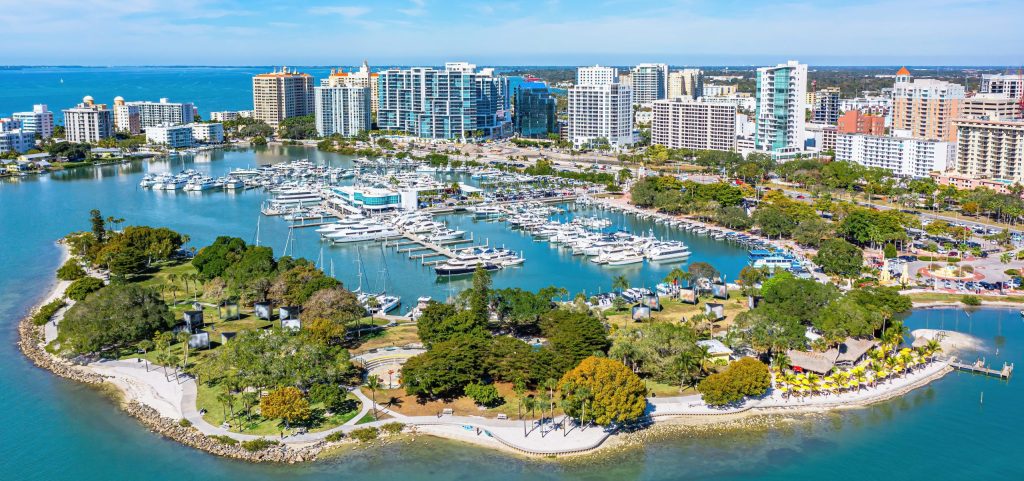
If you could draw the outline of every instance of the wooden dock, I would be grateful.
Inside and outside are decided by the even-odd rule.
[[[995,369],[988,367],[982,359],[972,364],[963,363],[954,359],[950,362],[950,366],[957,370],[1005,379],[1010,379],[1014,368],[1014,363],[1004,363],[1002,369]]]

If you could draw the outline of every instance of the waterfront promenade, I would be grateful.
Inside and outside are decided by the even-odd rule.
[[[536,420],[527,420],[524,433],[524,422],[519,420],[503,420],[470,415],[406,416],[377,403],[377,413],[386,419],[367,423],[355,424],[374,408],[373,402],[355,388],[350,391],[361,403],[360,413],[344,425],[318,432],[298,434],[278,439],[285,444],[298,448],[324,440],[329,434],[399,422],[418,432],[531,455],[565,455],[590,451],[598,448],[614,435],[613,431],[593,425],[582,429],[563,417],[555,417],[556,426],[564,421],[569,432],[552,428],[550,421],[541,426]],[[698,395],[674,397],[649,398],[647,413],[651,422],[655,423],[672,418],[694,416],[778,414],[783,413],[793,414],[867,405],[896,397],[934,381],[952,370],[946,361],[936,361],[905,375],[854,391],[808,397],[786,396],[774,389],[761,399],[749,399],[739,405],[723,407],[707,406]],[[190,377],[169,371],[166,376],[162,368],[134,359],[93,363],[88,366],[124,391],[126,398],[153,407],[163,416],[173,419],[187,419],[195,429],[206,435],[228,436],[243,441],[266,437],[237,433],[208,423],[196,409],[196,381]]]

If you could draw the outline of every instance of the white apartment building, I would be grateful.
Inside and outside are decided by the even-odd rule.
[[[65,134],[67,141],[83,143],[94,143],[114,135],[114,127],[113,111],[107,108],[105,104],[95,104],[92,96],[85,96],[82,103],[73,108],[63,110],[64,118]]]
[[[577,147],[594,145],[603,139],[612,149],[621,149],[634,143],[632,105],[632,93],[630,87],[619,84],[615,69],[604,67],[584,67],[577,70],[577,84],[568,90],[568,116],[567,139]]]
[[[668,81],[667,98],[672,99],[686,96],[695,99],[701,96],[703,91],[703,72],[699,69],[682,69],[684,70],[668,72]]]
[[[805,103],[807,84],[807,65],[793,61],[773,67],[762,67],[757,70],[756,95],[756,112],[755,116],[756,130],[754,139],[756,150],[784,156],[793,154],[802,150],[805,127]]]
[[[217,122],[224,122],[236,120],[239,118],[250,118],[254,115],[252,110],[242,110],[240,111],[222,111],[210,112],[210,120]]]
[[[134,106],[138,108],[140,125],[143,130],[154,126],[187,124],[193,122],[195,113],[195,108],[193,104],[187,102],[181,103],[175,102],[171,102],[166,98],[161,98],[158,102],[146,101],[138,101],[124,102],[128,106]]]
[[[706,97],[725,97],[735,95],[737,92],[737,85],[731,84],[708,84],[703,86],[702,91],[702,95]]]
[[[279,71],[253,76],[253,117],[266,123],[276,129],[281,120],[292,117],[311,115],[314,111],[313,90],[313,79],[309,74],[290,71],[286,66]]]
[[[1024,82],[1020,75],[1012,74],[983,74],[982,77],[979,92],[987,94],[998,94],[1015,99],[1020,99],[1024,92]]]
[[[370,105],[371,112],[377,112],[379,104],[379,74],[371,72],[367,62],[365,59],[359,70],[354,72],[344,72],[339,69],[333,70],[328,78],[321,80],[321,87],[364,87],[369,89]]]
[[[189,124],[192,130],[192,140],[195,142],[218,144],[224,142],[224,129],[221,123],[212,123],[195,123]]]
[[[17,119],[9,118],[0,118],[0,132],[4,132],[22,129],[23,125],[22,121]]]
[[[315,122],[318,133],[322,136],[328,136],[336,134],[346,137],[353,137],[364,131],[369,131],[371,127],[371,115],[370,88],[365,86],[340,86],[316,87],[314,96],[315,106]]]
[[[719,97],[700,97],[701,100],[708,103],[716,103],[732,105],[736,106],[738,110],[743,110],[753,112],[756,110],[756,100],[754,97],[744,96],[740,96]]]
[[[577,68],[576,85],[601,85],[614,83],[618,83],[618,72],[617,68],[611,67],[605,67],[596,65],[592,67],[581,67]]]
[[[20,128],[12,128],[14,129],[0,131],[0,154],[11,152],[23,153],[35,147],[35,133],[26,131]]]
[[[1024,184],[1024,121],[1003,121],[959,118],[954,123],[958,136],[956,159],[952,169],[957,173],[981,179],[997,179]]]
[[[193,127],[190,125],[163,125],[161,126],[153,126],[146,129],[146,138],[149,143],[163,145],[170,148],[187,148],[193,146]]]
[[[814,151],[818,152],[835,151],[836,145],[836,140],[838,133],[838,128],[834,125],[816,122],[810,122],[806,124],[806,140],[813,140],[814,144]]]
[[[114,98],[114,118],[116,130],[122,132],[132,135],[138,135],[142,130],[140,106],[136,105],[129,105],[125,103],[124,98],[119,96]]]
[[[52,137],[54,124],[54,118],[52,113],[45,104],[37,104],[33,106],[33,110],[28,112],[17,112],[12,114],[12,119],[21,121],[23,131],[30,133],[34,135],[38,134],[43,140]]]
[[[734,105],[705,102],[684,97],[654,102],[654,115],[651,127],[651,143],[675,149],[715,150],[734,151],[737,147],[737,110]]]
[[[952,162],[955,152],[955,143],[922,139],[844,133],[837,135],[835,152],[837,161],[845,161],[854,162],[865,166],[882,168],[900,176],[916,178],[928,177],[932,172],[944,172]]]
[[[667,98],[668,76],[668,64],[642,63],[632,68],[630,73],[631,85],[633,93],[633,104],[647,104],[659,100]]]

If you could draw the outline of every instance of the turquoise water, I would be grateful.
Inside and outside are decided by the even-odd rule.
[[[143,173],[191,168],[215,174],[237,167],[301,157],[346,166],[347,158],[298,148],[216,153],[190,161],[164,161],[70,171],[50,176],[0,181],[0,347],[0,412],[5,422],[0,430],[0,479],[39,480],[181,479],[198,480],[308,480],[337,479],[386,480],[545,480],[830,479],[834,480],[907,479],[1023,479],[1024,388],[1015,380],[1008,383],[956,373],[900,399],[856,411],[805,418],[778,428],[700,436],[677,436],[627,452],[601,454],[599,459],[565,464],[523,460],[452,442],[424,439],[299,466],[259,466],[220,459],[153,436],[94,390],[54,377],[30,365],[17,351],[15,325],[53,281],[57,250],[52,241],[71,230],[87,228],[87,212],[94,207],[137,224],[165,225],[190,234],[195,245],[203,245],[222,233],[253,240],[261,193],[247,192],[230,197],[222,193],[176,194],[138,190],[136,186]],[[194,100],[202,111],[247,108],[250,101],[248,76],[264,68],[55,69],[0,70],[0,112],[20,111],[42,101],[57,110],[89,94],[105,100],[116,96]],[[671,266],[605,269],[582,262],[494,223],[475,223],[467,217],[451,216],[449,223],[525,253],[527,265],[495,274],[497,286],[519,285],[532,289],[555,283],[577,291],[607,288],[613,273],[624,273],[637,285],[656,283]],[[917,311],[906,320],[910,326],[963,330],[981,338],[990,361],[1024,362],[1024,323],[1015,310],[983,309],[968,314],[960,310]],[[387,262],[394,290],[409,301],[422,293],[444,298],[450,288],[416,263],[388,253]],[[695,252],[693,260],[706,260],[733,278],[744,263],[744,251],[703,238],[656,229],[656,234],[685,240]],[[353,249],[325,249],[325,259],[334,259],[335,275],[351,286],[356,280]],[[283,222],[263,221],[261,240],[280,252],[287,236]],[[311,231],[298,233],[295,254],[317,259],[320,245]],[[371,288],[380,268],[379,248],[360,246]],[[651,224],[613,217],[616,226],[645,232]]]
[[[201,454],[150,434],[91,389],[60,380],[29,365],[16,350],[14,322],[26,312],[52,280],[57,251],[52,241],[69,230],[86,228],[87,211],[95,207],[137,223],[166,225],[190,234],[198,246],[223,233],[252,239],[261,193],[252,191],[229,197],[223,193],[185,194],[142,191],[135,187],[143,172],[191,168],[216,173],[242,166],[302,156],[346,166],[347,158],[297,148],[260,150],[221,152],[192,162],[167,161],[71,171],[51,176],[0,181],[0,266],[0,313],[7,323],[0,352],[0,406],[7,424],[0,434],[0,471],[9,479],[308,479],[359,477],[363,479],[579,479],[583,480],[758,479],[830,478],[835,479],[910,479],[1019,478],[1023,421],[1017,413],[1024,396],[1019,384],[956,374],[898,400],[854,412],[825,415],[774,429],[669,438],[637,450],[605,455],[601,462],[560,464],[521,460],[452,442],[422,439],[372,452],[363,451],[304,466],[253,466]],[[583,291],[608,283],[611,271],[590,265],[495,223],[478,223],[455,215],[450,222],[524,252],[528,260],[525,267],[498,272],[496,285],[522,285],[531,289],[552,283]],[[1021,362],[1024,345],[1024,324],[1016,311],[988,309],[968,315],[958,310],[919,311],[908,318],[910,326],[955,329],[972,333],[984,341],[990,359]],[[401,296],[446,295],[449,284],[436,282],[428,270],[389,252],[388,266]],[[743,263],[741,250],[708,240],[667,233],[690,243],[697,256],[734,275]],[[353,248],[325,249],[325,258],[334,258],[336,274],[347,283],[353,282]],[[261,238],[280,251],[287,231],[279,220],[263,221]],[[624,271],[635,284],[654,283],[670,265]],[[320,250],[313,231],[298,235],[296,253],[315,258]],[[361,246],[369,277],[381,254],[369,244]],[[646,231],[646,223],[615,218],[615,224]]]
[[[92,95],[98,103],[112,104],[114,97],[121,96],[128,100],[157,100],[165,96],[173,101],[194,103],[205,119],[210,111],[252,109],[251,76],[267,72],[273,67],[244,67],[35,67],[0,69],[0,117],[16,112],[31,110],[33,104],[46,103],[55,114],[55,122],[62,123],[61,109],[71,107],[80,102],[83,96]],[[329,67],[298,67],[298,70],[312,75],[316,80],[329,76]],[[518,77],[513,79],[513,83],[520,81]]]

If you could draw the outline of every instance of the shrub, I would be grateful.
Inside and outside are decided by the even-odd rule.
[[[978,296],[974,295],[964,295],[960,299],[962,303],[968,306],[977,306],[981,305],[982,301]]]
[[[404,428],[405,424],[398,422],[390,422],[392,423],[387,423],[381,426],[381,430],[390,435],[396,435],[401,433]]]
[[[57,271],[57,278],[66,281],[74,281],[86,276],[86,272],[76,260],[72,258],[67,260]]]
[[[33,324],[37,326],[45,325],[53,316],[57,311],[66,305],[65,301],[62,299],[56,299],[42,306],[33,314],[32,319]]]
[[[898,254],[895,245],[890,243],[885,245],[884,250],[884,254],[885,258],[896,258]]]
[[[1017,269],[1008,269],[1004,271],[1005,274],[1012,277],[1016,277],[1021,275],[1021,272]]]
[[[493,384],[486,384],[470,383],[465,388],[466,395],[473,399],[479,405],[489,407],[497,406],[503,403],[504,401]]]
[[[345,433],[341,431],[337,431],[327,435],[324,439],[328,442],[336,442],[340,441],[345,437]]]
[[[710,375],[698,384],[697,389],[701,394],[704,401],[710,406],[721,406],[736,403],[748,396],[759,396],[764,394],[770,386],[770,376],[767,365],[753,358],[744,358],[731,364],[722,372]]]
[[[270,447],[279,445],[281,443],[279,441],[271,440],[264,438],[253,439],[255,440],[246,441],[241,443],[242,448],[250,452],[255,452],[259,451],[264,450]]]
[[[363,442],[368,442],[377,439],[379,435],[379,429],[375,427],[367,427],[354,430],[350,433],[350,437],[358,441]]]
[[[68,298],[78,301],[84,300],[89,294],[98,290],[104,287],[104,282],[98,278],[92,277],[83,277],[70,284],[66,292]]]
[[[178,426],[187,428],[192,426],[192,422],[187,419],[183,418],[178,421]]]
[[[238,445],[239,441],[229,436],[225,435],[210,435],[208,437],[222,444],[227,445]]]

